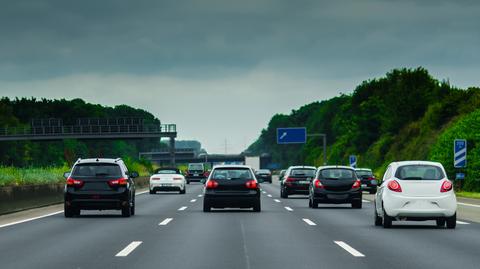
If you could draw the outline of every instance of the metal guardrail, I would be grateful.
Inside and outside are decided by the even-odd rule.
[[[176,133],[176,124],[162,124],[160,125],[91,125],[81,126],[77,125],[71,126],[54,126],[50,127],[46,126],[38,127],[26,127],[22,128],[14,127],[10,127],[0,128],[0,137],[15,136],[33,136],[56,135],[60,136],[65,135],[87,135],[96,134],[100,135],[105,134],[146,134],[169,133]]]

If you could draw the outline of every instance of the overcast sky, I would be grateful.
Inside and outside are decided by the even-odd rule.
[[[126,104],[150,111],[164,123],[176,123],[180,139],[197,139],[211,153],[224,152],[226,139],[229,153],[240,152],[253,142],[275,113],[288,113],[304,104],[350,92],[364,80],[380,76],[394,68],[425,66],[436,78],[449,80],[454,86],[480,86],[480,1],[404,0],[341,0],[337,1],[247,0],[176,0],[168,1],[150,0],[140,1],[102,0],[88,1],[44,0],[18,1],[2,0],[0,11],[0,95],[12,97],[81,98],[89,102],[107,105]]]

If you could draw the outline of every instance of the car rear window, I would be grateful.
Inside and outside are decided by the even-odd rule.
[[[373,175],[372,171],[366,170],[357,170],[356,172],[359,177],[366,176],[371,176]]]
[[[119,165],[107,163],[93,163],[91,164],[79,164],[74,167],[72,175],[74,177],[121,177],[122,173]]]
[[[315,175],[315,170],[313,169],[292,169],[292,171],[290,173],[291,176],[310,177],[314,177]]]
[[[260,174],[270,174],[271,173],[270,170],[266,170],[262,169],[263,170],[258,170],[257,173]]]
[[[202,164],[190,164],[188,168],[190,170],[203,170],[204,168]]]
[[[253,176],[249,168],[220,168],[214,170],[211,178],[213,179],[222,180],[227,180],[246,179],[253,179]]]
[[[398,168],[396,172],[395,177],[402,180],[439,180],[445,177],[443,172],[441,168],[436,166],[430,165],[405,165]]]
[[[337,168],[333,168],[331,169],[324,169],[319,172],[319,174],[320,178],[325,179],[344,180],[352,180],[356,179],[356,177],[354,171],[349,169]]]
[[[154,173],[157,174],[177,174],[179,173],[175,170],[158,170]]]

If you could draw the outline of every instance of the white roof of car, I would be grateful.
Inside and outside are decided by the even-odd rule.
[[[290,166],[289,169],[299,169],[303,168],[310,169],[317,169],[316,167],[312,166]]]
[[[426,161],[400,161],[391,163],[397,166],[410,165],[428,165],[444,167],[443,166],[442,164],[438,162]]]
[[[335,165],[330,165],[328,166],[321,166],[317,169],[321,170],[324,169],[341,168],[344,169],[355,170],[354,168],[349,166]]]
[[[89,158],[87,159],[78,159],[76,163],[76,164],[81,163],[116,163],[123,162],[122,159],[118,158],[117,159],[109,158]]]
[[[247,165],[217,165],[213,167],[214,169],[221,168],[246,168],[251,169],[251,167]]]

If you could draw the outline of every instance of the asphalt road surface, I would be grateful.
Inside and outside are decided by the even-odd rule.
[[[365,200],[363,209],[352,209],[347,205],[321,206],[317,209],[308,209],[308,201],[301,196],[284,199],[279,198],[279,188],[277,184],[262,184],[262,212],[256,213],[246,210],[220,210],[205,214],[202,210],[202,184],[188,185],[186,196],[174,193],[142,194],[136,197],[137,215],[131,218],[122,218],[117,211],[83,211],[80,217],[65,220],[61,212],[26,222],[0,224],[0,268],[200,268],[212,269],[241,268],[406,268],[480,268],[480,224],[461,220],[454,231],[435,227],[435,222],[396,222],[391,230],[373,226],[373,203]]]

